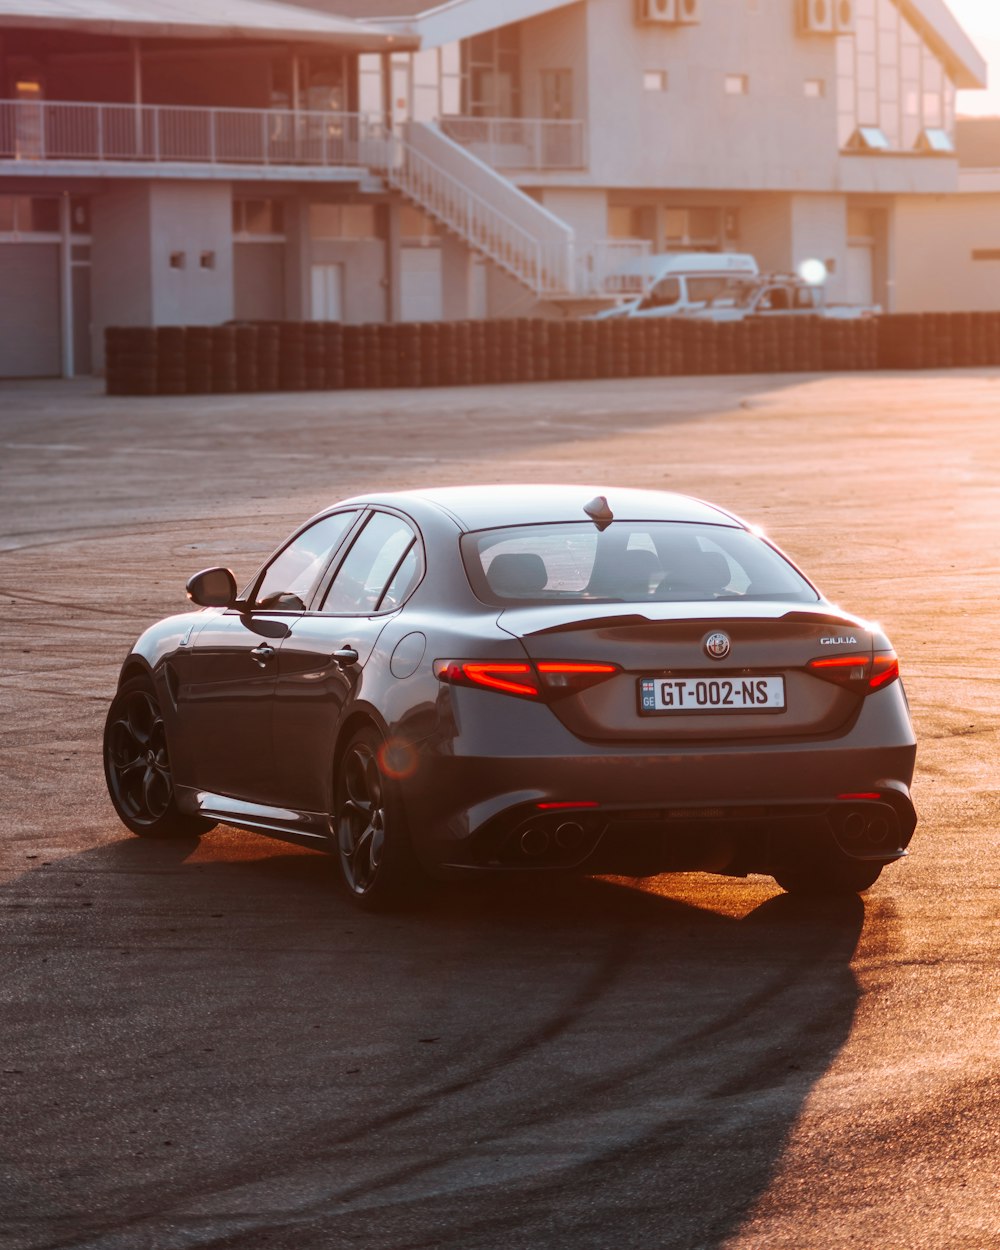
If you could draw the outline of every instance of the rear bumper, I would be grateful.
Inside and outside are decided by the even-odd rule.
[[[841,737],[807,741],[745,740],[737,743],[604,746],[583,742],[569,734],[547,708],[467,690],[454,724],[473,727],[419,751],[417,768],[404,787],[404,800],[416,850],[427,868],[441,876],[467,872],[570,869],[641,874],[688,868],[732,872],[762,871],[788,847],[813,839],[833,840],[846,855],[888,862],[904,854],[917,821],[909,791],[917,749],[901,689],[890,688],[868,697],[851,729]],[[533,851],[521,853],[524,833]],[[558,838],[561,825],[578,826]]]

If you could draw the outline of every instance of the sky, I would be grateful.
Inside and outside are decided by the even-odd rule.
[[[960,114],[991,115],[1000,115],[1000,0],[948,0],[949,6],[956,17],[988,62],[990,71],[990,85],[988,91],[959,91],[958,96],[958,110]]]

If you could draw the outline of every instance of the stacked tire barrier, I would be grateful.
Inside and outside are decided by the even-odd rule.
[[[994,312],[901,314],[879,318],[879,357],[881,367],[899,369],[982,367],[1000,363],[1000,311]]]
[[[878,318],[762,317],[730,322],[675,318],[584,320],[507,319],[503,320],[352,325],[324,322],[268,322],[186,327],[110,327],[106,332],[106,381],[110,395],[220,394],[403,387],[407,388],[636,377],[968,367],[1000,365],[1000,312],[940,314],[896,314]]]

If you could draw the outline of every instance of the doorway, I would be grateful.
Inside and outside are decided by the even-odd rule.
[[[343,321],[343,265],[339,263],[312,264],[311,271],[311,316],[314,321]]]

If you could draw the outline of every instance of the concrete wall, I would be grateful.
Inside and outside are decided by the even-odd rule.
[[[230,184],[223,182],[163,182],[152,182],[149,187],[152,264],[153,318],[156,325],[219,324],[234,316],[233,290],[232,194]],[[171,255],[183,254],[183,268],[171,268]]]
[[[606,185],[830,190],[836,185],[837,159],[835,39],[797,35],[794,4],[763,0],[752,6],[744,0],[704,3],[700,25],[672,26],[637,21],[634,6],[621,0],[593,0],[586,6],[589,121],[592,169]],[[643,72],[660,70],[667,73],[667,91],[644,91]],[[748,95],[726,95],[725,75],[748,75]],[[827,90],[821,99],[805,98],[805,79],[823,79]]]
[[[539,200],[547,209],[569,225],[574,230],[577,254],[585,252],[591,244],[607,237],[607,192],[603,189],[585,187],[581,188],[547,187],[537,193]]]
[[[791,266],[791,251],[793,232],[792,200],[790,196],[775,194],[747,196],[740,205],[740,236],[737,250],[755,255],[762,271],[787,272]]]
[[[153,315],[150,185],[136,183],[109,184],[108,190],[93,196],[91,203],[92,238],[92,326],[95,369],[103,369],[104,351],[104,329],[109,325],[151,325]]]
[[[989,194],[898,198],[893,213],[894,287],[894,310],[899,312],[1000,310],[1000,260],[972,260],[972,250],[991,250],[1000,253],[1000,192]]]
[[[841,195],[798,195],[791,198],[792,232],[790,243],[789,270],[795,271],[802,262],[809,259],[817,259],[826,262],[831,271],[827,287],[828,298],[833,302],[846,301],[847,247],[847,198]]]
[[[228,183],[161,182],[117,184],[92,198],[92,318],[95,367],[103,366],[103,331],[109,325],[220,324],[234,316],[231,205],[231,190]],[[171,268],[172,253],[184,253],[183,268]],[[213,253],[213,268],[202,268],[202,253]]]

